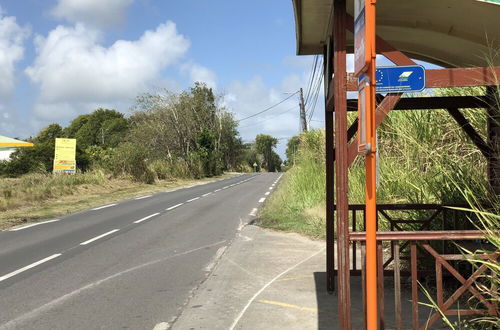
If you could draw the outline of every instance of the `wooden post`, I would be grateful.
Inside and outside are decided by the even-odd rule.
[[[331,294],[335,288],[335,267],[334,262],[335,258],[334,239],[334,216],[335,212],[334,201],[334,148],[333,115],[333,109],[329,107],[329,105],[325,103],[325,139],[326,171],[326,243],[327,247],[326,252],[326,273],[327,289]],[[328,86],[332,78],[332,66],[331,41],[325,48],[324,55],[324,79]],[[325,98],[329,98],[327,94]]]
[[[337,239],[338,289],[339,329],[351,329],[350,276],[349,247],[348,191],[347,136],[347,101],[346,78],[346,0],[335,0],[334,5],[333,26],[334,58],[334,98],[335,120],[335,149],[336,201]]]

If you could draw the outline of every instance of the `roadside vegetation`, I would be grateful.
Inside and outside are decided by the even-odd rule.
[[[26,140],[35,144],[32,148],[20,148],[12,154],[9,160],[0,161],[0,228],[20,222],[55,216],[110,201],[128,197],[147,191],[157,191],[183,184],[191,184],[196,180],[219,177],[227,172],[275,171],[280,170],[281,160],[274,150],[278,139],[268,135],[259,134],[253,143],[243,143],[238,131],[238,123],[231,112],[221,105],[221,97],[214,95],[212,89],[196,82],[193,87],[179,93],[174,93],[164,90],[154,93],[141,94],[137,97],[129,117],[113,109],[98,109],[88,114],[77,116],[66,128],[56,123],[48,125],[35,136]],[[52,174],[55,138],[76,138],[76,152],[77,174]]]
[[[500,200],[487,186],[486,159],[445,110],[392,111],[378,130],[380,179],[377,195],[378,203],[413,203],[462,204],[467,206],[458,208],[470,216],[459,219],[461,228],[479,229],[484,232],[486,241],[482,243],[483,249],[472,252],[458,246],[460,252],[475,256],[467,259],[474,271],[484,264],[488,270],[475,284],[475,288],[491,302],[498,303],[500,298],[498,292],[500,273],[498,260],[476,257],[499,250]],[[287,153],[289,169],[285,174],[277,190],[268,200],[259,214],[261,226],[281,230],[297,232],[315,238],[325,238],[325,196],[324,131],[318,130],[301,134],[289,141]],[[354,204],[363,204],[365,199],[364,162],[359,157],[349,169],[349,203]],[[443,321],[452,329],[498,329],[500,324],[499,316],[485,316],[459,317],[458,321],[444,316]],[[461,111],[486,142],[487,113],[482,109],[466,109]],[[436,94],[440,96],[469,95],[484,95],[484,88],[439,89]],[[438,309],[432,302],[432,286],[422,286],[430,301],[429,306]],[[466,299],[460,302],[472,309],[477,309],[478,300]],[[419,218],[419,212],[404,215]],[[381,230],[389,230],[381,221]],[[497,106],[500,102],[500,93],[498,93]],[[351,116],[351,122],[356,118]]]
[[[484,157],[445,110],[416,110],[414,111],[392,111],[378,130],[380,179],[377,195],[378,203],[417,203],[462,204],[467,202],[456,186],[468,187],[471,191],[484,192],[486,184],[486,162]],[[287,155],[290,168],[285,175],[276,193],[271,196],[260,213],[262,226],[281,230],[294,231],[318,238],[325,238],[325,185],[324,130],[304,133],[290,140]],[[363,204],[365,199],[364,162],[359,156],[349,170],[349,204]],[[461,111],[486,141],[486,112],[481,109]],[[459,89],[443,89],[436,92],[441,96],[464,95],[484,95],[483,88],[461,88]],[[354,120],[356,114],[350,114],[350,121]],[[475,196],[480,200],[487,196]]]

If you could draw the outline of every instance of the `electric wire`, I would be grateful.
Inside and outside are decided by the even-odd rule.
[[[292,97],[292,96],[296,95],[299,91],[297,91],[287,97],[281,101],[275,104],[274,105],[263,110],[246,117],[241,119],[237,120],[237,122],[241,122],[241,121],[249,119],[259,115],[272,109],[281,104]]]
[[[273,118],[278,117],[290,111],[295,109],[299,109],[299,106],[297,105],[294,106],[284,111],[277,114],[270,115],[271,118],[268,117],[248,125],[242,126],[237,128],[240,129],[245,128],[257,125],[269,120]]]

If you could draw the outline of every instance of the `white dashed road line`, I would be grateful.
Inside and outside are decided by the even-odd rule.
[[[212,192],[208,192],[210,193],[203,194],[202,197],[205,197],[212,194]]]
[[[267,196],[271,193],[269,191],[264,194]]]
[[[93,238],[79,244],[82,245],[86,245],[95,241],[99,239],[112,234],[118,231],[119,231],[119,229],[115,229],[108,232]]]
[[[53,219],[55,220],[50,220],[42,222],[30,224],[25,226],[19,227],[12,229],[8,230],[11,231],[17,231],[32,227],[44,224],[60,221],[60,219]]]
[[[259,199],[259,203],[263,203],[266,199],[264,196],[263,198]]]
[[[135,224],[140,223],[144,221],[160,214],[161,213],[155,213],[153,214],[152,214],[141,219],[134,221]]]
[[[177,204],[166,209],[166,211],[169,211],[178,207],[184,204],[185,203],[181,203]]]
[[[274,189],[274,187],[269,187],[270,190]]]
[[[200,197],[197,197],[190,199],[185,202],[188,203],[189,203],[194,201],[200,199]]]
[[[117,205],[116,203],[111,203],[113,204],[110,204],[98,207],[92,209],[90,209],[94,211],[99,210],[110,207]]]
[[[256,216],[258,209],[257,208],[253,208],[251,212],[248,214],[251,216]]]
[[[221,191],[221,189],[217,189],[213,191],[215,192],[214,193]]]
[[[5,280],[11,277],[19,274],[25,271],[35,267],[39,265],[49,261],[60,256],[62,254],[55,254],[48,257],[33,263],[29,265],[7,274],[0,277],[0,282]]]
[[[151,195],[145,195],[147,196],[143,196],[135,198],[135,200],[138,200],[148,198],[153,196]]]

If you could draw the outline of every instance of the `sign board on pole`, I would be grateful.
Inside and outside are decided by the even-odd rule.
[[[383,93],[417,92],[422,91],[425,87],[425,70],[423,66],[417,65],[412,66],[404,66],[382,67],[376,68],[376,92]]]
[[[354,72],[357,77],[364,72],[367,68],[370,61],[370,52],[369,48],[367,44],[366,31],[366,8],[365,10],[367,0],[355,0],[355,15],[354,38]]]
[[[76,173],[76,139],[56,138],[55,145],[55,153],[53,169],[53,173]]]

